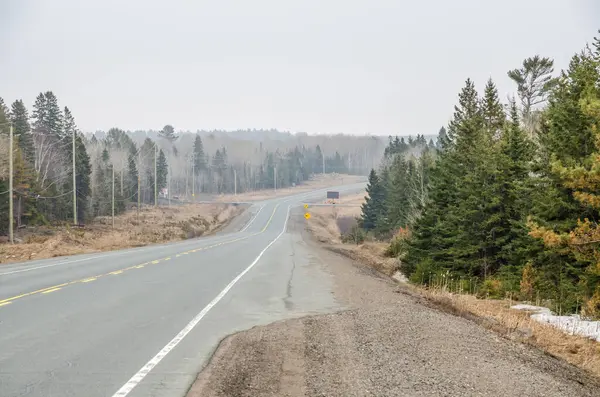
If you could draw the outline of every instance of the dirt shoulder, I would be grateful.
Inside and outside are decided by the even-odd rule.
[[[83,227],[74,228],[69,226],[42,227],[20,230],[18,237],[21,243],[15,244],[0,244],[0,264],[53,257],[122,249],[193,238],[212,234],[220,230],[236,217],[242,213],[246,207],[223,204],[191,204],[171,207],[143,207],[138,213],[135,209],[115,217],[115,225],[113,229],[111,217],[99,217]]]
[[[367,266],[325,249],[305,231],[304,240],[319,258],[325,270],[334,277],[334,298],[350,309],[341,312],[284,321],[232,335],[223,341],[207,367],[190,390],[188,397],[261,396],[499,396],[600,396],[599,382],[583,371],[563,361],[544,354],[541,350],[503,338],[467,319],[436,309],[429,300]]]

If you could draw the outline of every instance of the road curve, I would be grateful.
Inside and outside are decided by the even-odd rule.
[[[251,220],[237,232],[175,243],[118,251],[0,266],[0,396],[183,396],[221,339],[232,332],[292,316],[332,309],[335,305],[328,293],[318,294],[321,279],[300,279],[298,288],[311,298],[295,309],[285,298],[289,295],[289,281],[298,260],[308,261],[310,256],[286,229],[289,210],[299,209],[300,202],[323,199],[325,188],[318,191],[264,201],[253,205]],[[337,188],[343,192],[361,191],[364,183]]]

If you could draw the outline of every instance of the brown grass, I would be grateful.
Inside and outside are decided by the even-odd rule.
[[[307,211],[311,214],[311,218],[307,222],[308,228],[318,241],[325,243],[326,247],[331,250],[345,255],[355,260],[365,263],[388,276],[392,276],[398,269],[398,261],[393,258],[385,258],[384,253],[389,243],[374,240],[365,242],[357,245],[351,244],[344,244],[341,240],[341,234],[351,228],[355,218],[359,216],[361,212],[361,205],[364,201],[364,193],[341,198],[338,203],[352,206],[346,207],[310,207]]]
[[[218,196],[214,200],[221,201],[258,201],[268,199],[275,197],[282,197],[327,187],[358,183],[364,181],[365,177],[353,175],[337,174],[327,174],[323,175],[319,174],[314,176],[313,178],[295,187],[291,187],[279,189],[275,192],[273,189],[263,190],[238,194],[237,196],[230,194]]]
[[[69,226],[57,227],[47,227],[21,230],[17,236],[22,243],[12,245],[0,243],[0,263],[14,262],[85,253],[108,251],[192,238],[212,233],[225,225],[244,209],[238,206],[215,204],[197,204],[192,205],[165,207],[147,207],[140,210],[139,214],[134,210],[115,217],[115,226],[113,230],[111,217],[98,217],[92,223],[81,228],[74,228]]]
[[[509,308],[515,301],[479,299],[471,295],[455,294],[439,290],[429,290],[412,286],[414,289],[446,311],[469,318],[490,329],[495,331],[508,338],[535,346],[554,356],[562,359],[578,367],[586,370],[596,376],[600,377],[600,344],[590,339],[575,335],[569,335],[554,327],[533,320],[527,312]]]
[[[472,295],[451,293],[440,289],[428,289],[408,284],[403,284],[402,290],[416,296],[423,298],[433,306],[445,311],[467,318],[510,339],[536,346],[551,355],[562,359],[599,377],[600,377],[600,344],[588,338],[566,334],[557,328],[533,320],[527,312],[509,308],[518,302],[507,300],[480,299]],[[312,216],[308,223],[308,228],[317,240],[323,243],[327,248],[365,264],[391,277],[398,270],[398,263],[393,259],[383,257],[389,243],[381,242],[366,242],[360,245],[345,244],[341,243],[339,228],[337,227],[336,216],[356,216],[361,213],[359,207],[337,208],[335,212],[330,208],[315,208],[310,210]],[[362,195],[358,195],[347,200],[352,203],[362,203]]]

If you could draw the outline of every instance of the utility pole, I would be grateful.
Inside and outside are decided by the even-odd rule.
[[[276,195],[277,189],[277,166],[274,166],[274,189]]]
[[[13,205],[13,125],[11,122],[10,126],[9,143],[9,217],[9,242],[14,245],[14,237],[13,224],[14,220]]]
[[[154,145],[155,150],[154,151],[154,205],[156,208],[157,204],[158,193],[157,176],[157,153],[158,151],[156,143]]]
[[[234,170],[234,196],[237,196],[237,178],[236,171],[234,168],[233,172]]]
[[[114,168],[114,164],[113,162],[111,169],[112,167],[112,226],[114,230],[115,222],[115,181]]]
[[[73,188],[73,221],[74,225],[78,225],[77,210],[77,197],[76,174],[76,150],[75,131],[75,127],[72,130],[72,168],[73,182],[72,180]]]
[[[196,179],[195,170],[195,152],[192,157],[192,200],[195,204],[195,177]]]
[[[138,164],[137,171],[138,175],[137,182],[137,208],[138,222],[139,220],[139,213],[141,202],[141,176],[140,178],[141,170],[141,147],[138,153]]]
[[[322,163],[323,175],[325,175],[325,157],[324,150],[321,151],[322,155]]]

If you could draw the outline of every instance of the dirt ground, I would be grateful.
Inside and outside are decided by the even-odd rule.
[[[139,212],[132,210],[115,217],[115,227],[112,228],[112,217],[99,217],[85,227],[75,228],[69,226],[22,229],[18,232],[17,236],[21,243],[12,245],[5,243],[0,245],[0,264],[21,261],[121,249],[192,238],[212,233],[218,230],[242,212],[245,207],[223,204],[192,204],[168,207],[144,207]]]
[[[579,396],[600,396],[600,382],[586,372],[526,344],[518,343],[480,326],[474,321],[439,310],[433,302],[406,285],[398,284],[370,267],[358,263],[324,248],[307,233],[303,232],[304,241],[309,244],[333,278],[335,298],[351,309],[333,314],[307,317],[284,321],[238,333],[225,339],[190,391],[187,397],[304,396]]]

